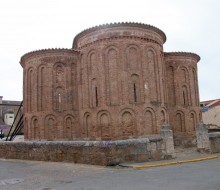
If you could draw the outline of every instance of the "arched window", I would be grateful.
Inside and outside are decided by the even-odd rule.
[[[184,121],[185,118],[183,113],[182,112],[178,112],[176,113],[175,122],[175,126],[174,130],[178,132],[184,132],[185,130],[185,119]]]
[[[149,83],[149,89],[151,101],[157,101],[158,99],[158,88],[157,90],[158,86],[157,79],[158,75],[157,72],[158,68],[156,59],[156,55],[154,51],[150,49],[148,49],[147,52],[147,58],[148,68],[149,80],[150,78]]]
[[[189,105],[188,92],[187,88],[188,87],[184,86],[182,88],[182,105],[187,106]]]
[[[99,91],[96,79],[94,78],[91,83],[92,83],[91,86],[92,98],[91,96],[92,103],[92,107],[98,107],[99,105],[99,93],[98,89]]]
[[[54,108],[55,110],[60,112],[63,111],[63,102],[64,104],[63,99],[63,89],[60,87],[58,87],[55,92],[55,96],[54,101],[55,99],[55,104]]]
[[[118,105],[119,100],[118,83],[118,61],[119,63],[118,56],[118,49],[113,46],[111,46],[106,52],[105,70],[106,74],[106,95],[107,105]]]
[[[37,107],[38,111],[44,111],[45,107],[46,100],[45,102],[46,87],[45,83],[47,72],[46,74],[46,69],[44,65],[40,65],[42,66],[39,66],[38,71],[38,75],[37,73],[38,78],[37,85],[38,86],[37,89],[38,90],[37,95]]]
[[[28,99],[27,104],[28,112],[32,112],[33,110],[33,104],[32,106],[33,102],[33,93],[34,89],[32,89],[33,87],[34,82],[33,77],[33,70],[31,67],[28,71],[27,86],[27,99],[28,97],[27,101]]]
[[[147,135],[152,134],[156,132],[155,120],[154,113],[152,110],[146,110],[144,114],[145,121],[144,134]]]
[[[86,114],[85,112],[84,119],[84,124],[85,136],[87,137],[91,137],[92,133],[92,120],[91,115],[87,112]]]
[[[169,105],[173,105],[172,106],[176,105],[176,97],[175,90],[174,75],[174,68],[171,66],[169,66],[167,70],[168,86],[168,93],[169,97],[168,99]]]

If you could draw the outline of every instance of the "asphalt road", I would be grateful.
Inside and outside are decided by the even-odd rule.
[[[213,160],[205,161],[194,163],[190,163],[179,165],[174,165],[162,167],[143,169],[138,170],[136,169],[112,168],[66,163],[56,163],[27,161],[7,160],[0,160],[0,190],[220,190],[220,159],[215,159]]]

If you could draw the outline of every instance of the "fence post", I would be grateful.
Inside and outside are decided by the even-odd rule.
[[[200,152],[210,152],[210,148],[209,135],[207,126],[201,121],[198,125],[197,129],[196,127],[196,131],[197,147],[197,151]]]
[[[166,156],[168,159],[171,158],[175,158],[176,156],[174,149],[173,133],[173,131],[171,129],[170,125],[165,123],[165,125],[164,123],[161,127],[160,134],[163,139],[164,143]]]

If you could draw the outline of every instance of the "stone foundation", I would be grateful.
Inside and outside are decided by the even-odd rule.
[[[67,162],[81,163],[85,164],[102,165],[108,166],[112,165],[116,165],[123,162],[142,162],[160,160],[167,158],[166,154],[165,145],[163,139],[159,135],[158,137],[142,138],[125,140],[107,141],[43,141],[33,142],[35,141],[23,142],[0,142],[0,158],[13,159],[33,160],[42,161]]]

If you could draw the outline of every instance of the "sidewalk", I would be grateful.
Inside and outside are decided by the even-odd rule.
[[[155,167],[173,165],[178,164],[182,164],[191,162],[195,162],[220,158],[220,154],[218,153],[214,154],[208,153],[201,153],[197,152],[196,147],[188,148],[181,148],[177,147],[179,148],[175,148],[176,158],[174,159],[168,160],[154,161],[150,162],[134,163],[124,163],[120,164],[120,166],[125,167],[136,168],[134,169],[148,168]]]

